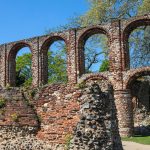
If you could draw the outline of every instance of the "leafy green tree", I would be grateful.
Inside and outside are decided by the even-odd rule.
[[[129,42],[130,58],[130,66],[131,68],[135,68],[145,66],[150,66],[150,60],[149,62],[150,58],[150,27],[148,26],[142,26],[138,28],[134,30],[135,31],[131,33],[129,38]]]
[[[89,3],[89,9],[84,15],[74,18],[77,20],[75,21],[71,21],[77,26],[86,26],[103,23],[104,22],[110,22],[112,18],[116,18],[118,19],[120,18],[127,19],[134,16],[139,15],[146,13],[150,13],[150,6],[149,0],[108,0],[104,1],[98,0],[87,0]],[[150,55],[150,42],[149,26],[145,27],[141,27],[133,31],[129,39],[130,53],[131,62],[130,64],[131,68],[133,68],[150,65],[148,59],[149,61]],[[100,64],[100,60],[103,63],[104,60],[99,59],[100,55],[104,54],[107,49],[107,54],[109,53],[109,49],[108,48],[104,49],[102,49],[101,53],[98,54],[96,50],[97,49],[96,47],[94,51],[92,47],[85,47],[85,53],[86,57],[85,61],[86,65],[86,71],[88,72],[90,68],[89,69],[88,64],[94,63]],[[101,45],[107,45],[106,39],[102,38],[101,35],[97,35],[91,40],[95,40],[95,45],[99,45],[98,43],[102,43]],[[91,57],[91,53],[92,51],[92,55]],[[106,57],[103,58],[107,59]],[[90,60],[95,60],[95,62],[94,61]],[[87,57],[89,56],[90,58]]]
[[[140,15],[146,13],[150,13],[149,0],[104,0],[106,1],[98,0],[86,0],[89,4],[89,10],[84,14],[80,16],[75,16],[71,18],[69,24],[57,28],[57,30],[62,30],[70,28],[75,28],[88,26],[92,25],[99,24],[106,22],[110,22],[111,20],[115,18],[120,19],[127,19],[134,16]],[[107,41],[108,39],[101,34],[97,34],[93,36],[88,40],[88,44],[84,46],[85,58],[85,68],[86,72],[91,72],[92,70],[92,66],[97,64],[100,67],[104,60],[105,63],[105,59],[108,59],[108,54],[106,58],[106,56],[109,52]],[[147,59],[143,59],[146,55],[148,59],[146,48],[149,52],[149,45],[148,40],[150,36],[150,35],[146,26],[143,33],[143,31],[138,32],[138,37],[133,35],[138,31],[138,29],[134,31],[129,40],[130,51],[131,59],[131,68],[139,67],[144,65],[148,65],[148,63]],[[146,36],[146,32],[147,34],[146,38],[143,37],[144,33]],[[101,48],[99,52],[97,51],[98,47]],[[143,41],[139,43],[138,41]]]
[[[67,81],[67,65],[66,48],[65,43],[61,41],[57,41],[59,42],[54,43],[56,47],[56,49],[54,50],[50,47],[49,51],[48,52],[48,82],[51,83],[66,83]]]
[[[27,85],[25,84],[30,85],[31,85],[32,81],[32,77],[31,66],[31,60],[32,56],[31,53],[26,53],[21,56],[17,56],[16,61],[16,85],[18,86]]]
[[[99,72],[102,72],[110,70],[109,69],[109,61],[110,60],[107,59],[103,60],[103,61],[99,69]]]
[[[141,6],[139,8],[139,12],[138,12],[140,15],[150,13],[150,1],[148,0],[143,0],[143,2]]]
[[[86,41],[84,48],[85,60],[85,67],[86,73],[91,72],[93,72],[94,69],[94,72],[99,71],[99,67],[98,69],[96,66],[101,64],[102,61],[108,58],[108,52],[109,50],[107,42],[108,42],[108,37],[107,39],[106,35],[102,34],[96,34],[92,36]]]
[[[144,6],[144,4],[143,0],[104,0],[106,1],[100,0],[86,0],[89,4],[89,10],[84,14],[78,17],[74,17],[71,21],[73,25],[74,24],[77,26],[87,26],[91,25],[98,24],[111,21],[114,18],[129,18],[137,15],[139,10],[139,7],[143,4]],[[148,0],[145,0],[145,4],[147,2]]]
[[[48,52],[48,82],[51,83],[66,83],[67,81],[67,75],[66,71],[67,67],[66,60],[66,48],[64,42],[58,41],[57,45],[55,42],[56,48],[57,49],[53,50],[50,48]],[[32,78],[31,65],[32,56],[31,53],[25,53],[21,56],[18,56],[16,59],[16,85],[19,86],[30,86],[32,82]]]
[[[135,31],[130,34],[129,42],[130,52],[131,64],[131,68],[134,68],[144,66],[150,66],[150,34],[150,26],[141,26],[134,30]],[[142,15],[148,13],[150,13],[150,1],[148,0],[143,0],[143,2],[141,6],[139,6],[138,13],[138,15]]]

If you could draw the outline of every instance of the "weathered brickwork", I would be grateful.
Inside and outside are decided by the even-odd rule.
[[[29,101],[25,99],[22,91],[18,88],[11,88],[9,89],[1,89],[0,92],[0,103],[1,101],[0,108],[0,126],[28,126],[36,128],[36,132],[37,131],[39,127],[39,123],[37,115],[35,111],[31,105],[30,105]],[[2,104],[3,101],[3,106]]]
[[[55,143],[64,144],[67,136],[71,134],[72,134],[73,130],[76,126],[76,125],[79,120],[78,111],[80,110],[80,106],[78,100],[81,94],[81,91],[76,89],[69,86],[63,85],[56,84],[49,86],[42,89],[39,94],[39,98],[37,103],[35,104],[37,112],[37,113],[41,119],[40,118],[41,124],[41,128],[37,135],[37,137],[43,140],[48,141],[51,143]]]
[[[115,104],[117,109],[117,113],[119,122],[120,134],[123,136],[129,136],[133,134],[133,119],[131,98],[130,89],[130,84],[138,77],[142,75],[150,75],[150,67],[143,67],[136,69],[130,69],[130,60],[129,55],[128,40],[130,33],[136,28],[143,25],[150,25],[150,14],[145,14],[147,15],[135,17],[128,20],[114,20],[110,23],[77,29],[71,29],[66,31],[54,33],[47,35],[32,38],[15,42],[0,45],[0,84],[3,88],[7,85],[15,86],[15,65],[16,67],[15,61],[16,55],[19,50],[24,47],[29,47],[31,51],[32,55],[32,65],[33,87],[37,87],[47,83],[48,77],[47,54],[48,48],[53,42],[58,40],[62,40],[66,43],[67,49],[67,65],[68,81],[68,85],[74,85],[88,79],[95,79],[100,80],[104,77],[112,85],[114,90]],[[46,128],[46,124],[50,124],[50,121],[53,121],[53,114],[58,115],[58,119],[53,127],[54,129],[54,136],[52,141],[57,140],[56,134],[57,128],[56,124],[61,126],[73,126],[77,123],[78,119],[75,112],[74,113],[74,108],[79,109],[79,105],[76,100],[76,96],[73,95],[69,98],[60,98],[55,91],[63,90],[58,93],[67,93],[66,96],[67,96],[69,92],[74,94],[74,91],[68,89],[68,93],[66,91],[67,87],[58,88],[60,86],[54,86],[55,90],[51,87],[45,89],[42,94],[43,99],[42,97],[39,101],[40,104],[36,106],[38,113],[42,116],[43,120],[41,128],[38,135],[39,136],[44,139],[48,138],[48,132],[53,132]],[[85,75],[84,48],[85,41],[92,35],[98,33],[105,34],[108,38],[108,43],[110,51],[109,56],[110,67],[109,71],[104,73],[90,74]],[[67,119],[66,123],[60,121],[64,117],[62,115],[69,116],[71,110],[72,112],[73,110],[72,119]],[[64,127],[61,132],[64,136],[70,131],[68,127],[64,133]],[[54,95],[50,98],[45,94]],[[49,98],[48,102],[44,102]],[[48,105],[50,108],[46,108]]]

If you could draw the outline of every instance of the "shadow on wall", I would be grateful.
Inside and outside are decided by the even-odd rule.
[[[143,135],[145,136],[150,135],[150,76],[143,76],[141,77],[136,79],[131,86],[131,93],[132,97],[133,111],[134,121],[135,131],[135,135]]]

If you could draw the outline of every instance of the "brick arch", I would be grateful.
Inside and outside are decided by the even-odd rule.
[[[43,43],[41,47],[41,53],[47,53],[50,46],[55,42],[61,40],[65,42],[67,46],[67,40],[65,36],[61,35],[62,36],[56,35],[58,36],[51,36],[46,39]]]
[[[143,76],[150,75],[150,67],[142,67],[142,68],[130,70],[128,74],[129,74],[127,78],[124,83],[124,85],[125,89],[129,89],[131,84],[139,77]]]
[[[29,44],[24,42],[19,42],[21,43],[15,43],[17,44],[13,45],[8,54],[8,82],[11,86],[15,86],[16,84],[16,56],[19,50],[23,48],[28,47],[30,50],[32,54],[32,49],[30,45]]]
[[[79,79],[79,84],[82,83],[84,83],[85,81],[85,83],[90,81],[91,80],[95,81],[98,80],[103,80],[108,82],[108,84],[110,84],[114,89],[115,84],[110,80],[107,74],[97,73],[98,74],[95,73],[93,74],[87,74],[83,76]]]
[[[41,47],[40,53],[41,67],[41,83],[43,84],[47,84],[48,82],[48,55],[47,55],[49,47],[55,42],[60,40],[64,41],[67,47],[67,52],[68,50],[68,43],[66,37],[62,35],[61,36],[57,35],[58,36],[52,36],[47,38],[44,42]],[[68,56],[66,53],[67,57],[68,57]]]
[[[150,24],[150,18],[144,18],[144,15],[143,18],[132,20],[128,22],[128,25],[127,23],[123,31],[123,51],[122,53],[123,57],[122,55],[123,60],[122,65],[123,63],[123,68],[125,69],[129,69],[130,67],[130,63],[129,48],[129,44],[128,40],[130,35],[133,30],[141,26],[145,26],[143,25],[149,26]]]
[[[78,65],[77,63],[78,67],[79,75],[80,76],[85,73],[85,68],[84,53],[84,47],[85,43],[90,36],[97,34],[102,34],[106,35],[106,36],[108,39],[108,45],[110,44],[111,40],[109,33],[106,28],[95,26],[97,27],[91,27],[87,29],[86,29],[82,32],[81,33],[79,36],[79,38],[77,42],[78,44],[78,51],[77,53],[78,57],[77,55],[78,61]]]

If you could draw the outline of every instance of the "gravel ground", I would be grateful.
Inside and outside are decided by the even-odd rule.
[[[133,142],[123,141],[122,142],[124,150],[150,150],[150,145],[145,145]]]

